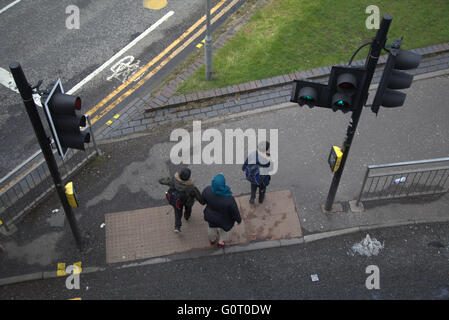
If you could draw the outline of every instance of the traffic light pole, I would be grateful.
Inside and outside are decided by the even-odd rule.
[[[72,209],[69,205],[58,169],[57,164],[50,146],[49,140],[46,134],[32,96],[32,89],[27,80],[19,63],[14,62],[9,66],[17,87],[20,93],[37,138],[55,185],[58,194],[77,245],[78,249],[82,250],[82,241]]]
[[[212,78],[212,68],[213,70],[212,63],[212,39],[210,27],[210,20],[211,0],[206,0],[206,28],[205,47],[206,69],[206,80],[211,80]]]
[[[381,52],[385,45],[387,39],[387,35],[392,19],[391,15],[383,15],[383,18],[376,36],[373,40],[370,51],[365,64],[366,74],[361,91],[355,104],[355,111],[352,112],[351,121],[347,130],[347,135],[342,147],[343,155],[339,169],[335,172],[333,178],[328,194],[327,200],[323,210],[327,212],[332,211],[332,208],[335,197],[349,152],[352,142],[362,111],[364,105],[368,97],[368,92],[375,70]]]

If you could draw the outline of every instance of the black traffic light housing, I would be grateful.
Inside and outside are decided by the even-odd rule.
[[[69,95],[64,93],[60,79],[58,81],[51,91],[44,104],[45,109],[48,122],[59,152],[63,160],[69,148],[81,150],[85,150],[84,144],[90,142],[90,133],[86,131],[81,131],[79,127],[86,127],[86,117],[76,112],[81,109],[81,101],[80,97]]]
[[[350,111],[354,111],[356,107],[355,104],[359,95],[360,95],[363,84],[366,71],[364,68],[345,66],[333,66],[331,72],[328,85],[329,89],[329,105],[335,113],[338,110],[346,113]]]
[[[305,80],[294,80],[292,88],[291,97],[291,102],[295,102],[302,106],[305,104],[312,108],[315,106],[323,107],[327,107],[328,103],[327,99],[328,95],[327,91],[328,91],[327,85]]]
[[[403,106],[406,97],[405,93],[395,90],[408,88],[411,86],[413,79],[413,75],[398,70],[408,70],[417,68],[420,63],[421,55],[408,51],[400,49],[402,39],[398,39],[393,41],[387,61],[374,99],[370,109],[377,114],[380,106],[391,108]]]
[[[302,106],[305,104],[312,108],[315,106],[327,108],[331,108],[335,112],[339,110],[346,113],[355,109],[354,105],[357,97],[361,92],[366,71],[364,68],[360,68],[347,66],[333,66],[331,72],[327,85],[305,80],[294,80],[292,89],[290,102],[295,102]]]

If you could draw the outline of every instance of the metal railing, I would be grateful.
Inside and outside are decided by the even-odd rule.
[[[444,193],[449,190],[449,158],[439,158],[435,159],[395,163],[368,166],[361,189],[356,201],[356,207],[363,201],[400,198]]]
[[[46,162],[40,149],[0,180],[0,219],[6,228],[16,222],[20,219],[48,195],[55,187]],[[85,151],[81,151],[69,149],[64,162],[55,150],[54,153],[61,177],[64,180],[70,176],[91,158],[96,155],[101,155],[95,140],[89,117],[86,115],[88,126],[82,129],[90,131],[91,141],[86,147]]]

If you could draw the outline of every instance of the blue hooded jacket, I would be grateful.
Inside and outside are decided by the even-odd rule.
[[[202,193],[202,198],[206,205],[204,212],[204,220],[208,222],[210,228],[221,228],[226,232],[232,229],[234,222],[241,223],[241,216],[236,202],[231,193],[229,186],[226,186],[224,176],[219,173],[212,181],[212,185],[205,188]]]
[[[217,174],[212,181],[212,185],[211,185],[213,193],[220,196],[224,197],[228,197],[232,195],[231,192],[230,187],[226,185],[225,177],[221,174]]]

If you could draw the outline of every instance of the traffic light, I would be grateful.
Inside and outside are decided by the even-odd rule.
[[[84,144],[90,142],[90,134],[86,131],[81,131],[79,127],[86,127],[86,116],[79,114],[76,111],[81,109],[81,101],[80,97],[69,95],[64,93],[60,80],[58,80],[44,104],[47,117],[54,139],[57,145],[59,153],[64,160],[68,148],[81,150],[85,150]]]
[[[421,55],[408,51],[400,49],[402,39],[397,39],[392,43],[389,55],[379,84],[375,97],[371,106],[372,111],[377,114],[380,107],[381,106],[392,108],[402,106],[406,98],[406,94],[395,90],[408,88],[411,86],[413,79],[413,75],[398,70],[408,70],[417,68],[420,63]]]
[[[295,102],[302,106],[305,104],[312,108],[315,106],[323,107],[327,107],[327,90],[328,90],[326,85],[305,80],[294,80],[291,95],[291,102]]]
[[[328,86],[329,88],[329,104],[334,112],[339,110],[345,113],[355,110],[355,104],[357,96],[360,95],[366,71],[364,68],[351,67],[347,66],[334,66],[332,68]]]
[[[294,80],[290,101],[295,102],[302,106],[305,104],[312,108],[315,106],[327,108],[331,108],[334,112],[339,110],[345,113],[350,111],[354,111],[354,107],[355,99],[361,91],[366,71],[364,68],[347,67],[333,66],[331,72],[330,77],[327,85],[305,80]]]

